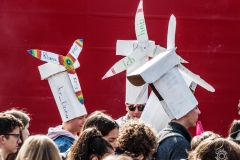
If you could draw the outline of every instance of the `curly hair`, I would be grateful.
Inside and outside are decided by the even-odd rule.
[[[227,160],[240,159],[240,148],[238,144],[230,140],[222,138],[217,138],[213,139],[207,139],[205,140],[201,143],[199,145],[196,149],[189,153],[188,159],[191,160],[201,160],[199,159],[208,160],[213,160],[217,159],[218,160],[223,159]]]
[[[137,157],[142,154],[146,158],[151,158],[153,153],[156,151],[157,143],[157,139],[156,134],[152,127],[149,125],[145,124],[139,120],[135,119],[134,120],[130,120],[123,125],[120,129],[120,134],[117,141],[119,149],[125,152],[125,154],[130,155],[133,157]]]

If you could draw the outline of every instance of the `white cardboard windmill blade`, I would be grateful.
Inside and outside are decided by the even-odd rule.
[[[160,54],[127,76],[128,79],[133,85],[140,86],[146,83],[150,84],[151,88],[159,99],[161,103],[165,110],[168,114],[171,119],[179,119],[195,107],[198,103],[197,101],[189,89],[182,76],[181,77],[181,73],[190,79],[204,88],[212,92],[215,91],[213,87],[203,80],[197,75],[196,75],[180,64],[178,56],[175,51],[175,27],[170,25],[176,25],[176,24],[172,23],[171,19],[176,17],[172,15],[170,19],[169,26],[168,41],[167,43],[168,47],[167,51]],[[170,30],[174,29],[174,31]]]
[[[41,74],[41,79],[48,79],[49,84],[51,88],[53,95],[58,107],[63,122],[70,120],[79,116],[85,115],[87,113],[85,107],[83,103],[83,99],[80,84],[76,73],[74,69],[80,66],[80,65],[77,59],[82,49],[82,40],[79,39],[74,42],[67,56],[64,56],[53,53],[40,50],[27,50],[31,55],[43,61],[50,62],[43,65],[39,66],[40,76]]]

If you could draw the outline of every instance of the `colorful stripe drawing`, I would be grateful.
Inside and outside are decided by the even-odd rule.
[[[83,105],[84,103],[84,101],[82,91],[78,91],[80,92],[76,92],[78,99]]]
[[[41,59],[41,51],[36,49],[32,49],[34,50],[28,50],[29,53],[33,56],[39,59]]]
[[[83,47],[83,39],[77,39],[75,42],[81,47]]]

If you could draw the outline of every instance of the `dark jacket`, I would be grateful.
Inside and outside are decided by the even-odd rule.
[[[163,130],[159,132],[158,137],[158,138],[160,141],[157,151],[157,160],[175,160],[186,159],[188,156],[186,150],[190,151],[190,143],[192,138],[190,134],[186,128],[180,124],[178,123],[173,122],[169,122]],[[163,139],[162,141],[160,140]]]

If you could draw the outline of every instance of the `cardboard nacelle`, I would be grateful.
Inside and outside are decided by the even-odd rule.
[[[73,89],[72,85],[65,67],[60,65],[49,63],[44,64],[38,67],[40,72],[41,78],[42,80],[47,79],[48,79],[49,84],[55,100],[59,111],[63,122],[65,122],[80,116],[87,114],[87,112],[84,105],[80,103]],[[78,61],[77,60],[74,64],[75,69],[76,68],[80,66]]]
[[[143,83],[148,83],[160,101],[164,109],[167,113],[170,119],[178,119],[182,117],[198,105],[197,101],[188,87],[181,74],[177,66],[179,63],[179,59],[177,55],[174,50],[170,50],[160,54],[141,67],[136,70],[127,76],[128,80],[134,85],[139,86],[145,84]]]

